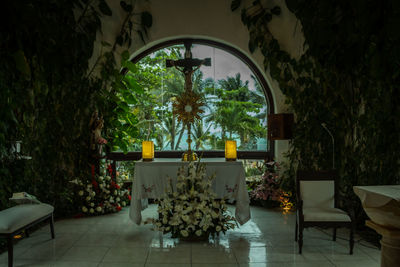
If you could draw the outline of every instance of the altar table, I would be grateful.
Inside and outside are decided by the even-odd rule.
[[[188,162],[183,162],[179,159],[158,158],[151,162],[138,161],[135,165],[134,177],[132,188],[131,203],[129,213],[131,220],[137,224],[140,224],[142,220],[141,213],[148,205],[148,198],[159,199],[163,197],[168,183],[168,178],[171,178],[174,189],[177,181],[177,172],[179,167],[188,165]],[[208,176],[215,174],[215,178],[213,181],[212,188],[218,199],[225,198],[236,201],[235,216],[236,220],[241,224],[246,223],[250,218],[249,198],[245,178],[245,172],[241,161],[227,161],[221,158],[207,158],[200,161],[206,165],[206,172]]]

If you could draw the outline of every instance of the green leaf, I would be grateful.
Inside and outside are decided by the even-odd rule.
[[[281,8],[278,6],[276,6],[271,9],[271,13],[275,15],[280,15],[281,13]]]
[[[130,55],[128,50],[126,50],[121,53],[121,57],[123,61],[127,61],[129,59]]]
[[[25,56],[24,51],[20,50],[18,50],[13,56],[17,69],[22,73],[29,77],[31,76],[31,72]]]
[[[120,35],[118,35],[116,39],[116,43],[120,46],[124,45],[123,44],[123,37]]]
[[[256,45],[252,39],[250,39],[248,45],[249,50],[252,54],[255,50],[256,48]]]
[[[141,22],[144,27],[151,27],[152,25],[152,15],[148,12],[146,11],[141,13]]]
[[[138,67],[133,63],[130,61],[124,61],[122,64],[123,67],[127,68],[130,72],[135,73],[138,71]]]
[[[111,44],[105,41],[102,41],[101,43],[103,47],[111,47]]]
[[[133,9],[132,5],[128,4],[124,1],[120,1],[120,5],[123,10],[128,13],[132,12]]]
[[[265,13],[264,18],[264,19],[267,23],[271,21],[272,19],[272,14],[270,13]]]
[[[145,43],[144,37],[142,31],[138,30],[137,32],[139,35],[143,43]]]
[[[231,11],[235,11],[241,4],[241,0],[233,0],[231,3]]]
[[[99,4],[98,7],[102,14],[108,16],[112,16],[112,12],[109,6],[108,5],[105,0],[99,0]]]
[[[125,75],[124,80],[129,86],[129,88],[133,90],[137,93],[143,93],[144,91],[142,87],[135,81],[133,77],[129,76],[126,76]]]

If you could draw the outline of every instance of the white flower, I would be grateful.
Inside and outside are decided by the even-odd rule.
[[[89,211],[91,212],[89,213],[94,213],[94,209],[92,208],[91,207]]]
[[[90,201],[91,199],[90,195],[89,197],[88,195],[86,198],[87,201]]]
[[[91,204],[90,202],[90,206],[93,207],[96,205],[92,202]]]
[[[121,204],[124,208],[126,206],[126,202],[124,201],[122,201]]]
[[[110,196],[109,201],[110,203],[114,203],[114,200],[112,196]]]
[[[120,200],[119,196],[118,198],[117,196],[116,201],[119,202]]]
[[[168,222],[168,218],[165,216],[164,215],[162,222],[164,223],[162,224],[167,224]]]
[[[214,219],[218,218],[218,213],[217,213],[213,210],[211,213],[212,218]]]
[[[181,233],[183,237],[187,237],[189,234],[187,230],[181,230],[180,233]]]
[[[107,180],[111,180],[111,177],[110,176],[106,176],[105,179]]]
[[[81,190],[78,192],[79,196],[83,196],[84,192]]]
[[[221,231],[221,226],[218,225],[216,228],[217,233],[218,232]]]
[[[195,232],[195,233],[197,236],[201,236],[202,235],[202,231],[200,229]]]
[[[93,197],[97,194],[93,191],[91,195],[93,196],[91,197]]]
[[[183,215],[182,218],[183,221],[188,222],[190,218],[189,217],[188,215]]]
[[[88,210],[84,205],[82,208],[82,211],[86,213]]]
[[[102,181],[104,179],[103,176],[99,176],[98,179],[100,181]]]
[[[102,211],[102,207],[100,206],[99,205],[96,209],[97,212],[101,212]]]
[[[116,189],[114,192],[114,195],[117,195],[118,193]]]

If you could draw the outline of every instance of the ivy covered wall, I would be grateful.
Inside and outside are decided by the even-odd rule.
[[[286,5],[296,16],[305,38],[303,54],[298,58],[291,57],[281,46],[269,29],[269,23],[281,15],[281,3],[272,6],[262,1],[253,1],[244,5],[241,0],[233,0],[231,7],[232,11],[240,12],[243,24],[247,26],[250,36],[249,47],[250,51],[260,51],[264,57],[264,67],[278,83],[296,117],[295,133],[287,155],[290,166],[286,174],[286,187],[293,189],[295,171],[299,168],[306,169],[331,169],[335,158],[335,168],[340,172],[341,182],[342,207],[354,212],[359,221],[363,223],[362,209],[359,201],[353,192],[352,185],[363,185],[400,184],[400,121],[399,67],[400,61],[400,35],[398,30],[400,10],[400,4],[396,0],[376,1],[337,1],[333,0],[321,1],[286,0]],[[321,124],[323,124],[332,132],[335,144],[333,149],[331,137]]]
[[[10,1],[2,5],[2,10],[7,18],[0,25],[0,96],[0,210],[9,205],[8,198],[15,192],[25,191],[38,197],[41,201],[54,205],[57,216],[74,213],[78,207],[73,205],[74,197],[70,181],[76,178],[90,175],[90,160],[89,147],[90,137],[89,122],[93,112],[97,110],[104,118],[108,133],[117,133],[121,125],[116,122],[121,106],[127,105],[124,99],[117,97],[124,88],[123,78],[116,68],[115,50],[129,47],[133,38],[145,39],[145,34],[135,35],[152,24],[151,14],[144,12],[137,12],[133,2],[118,1],[118,12],[124,15],[124,23],[120,24],[119,35],[111,43],[102,42],[101,53],[97,53],[94,63],[89,67],[88,63],[93,54],[93,48],[96,37],[101,36],[102,18],[112,16],[113,11],[104,0],[74,0],[50,1],[44,0],[27,1]],[[31,156],[31,160],[18,159],[9,151],[11,142],[22,140],[23,154]],[[125,125],[123,129],[128,129],[131,125]],[[105,137],[119,139],[112,135]],[[130,56],[125,53],[123,58]]]

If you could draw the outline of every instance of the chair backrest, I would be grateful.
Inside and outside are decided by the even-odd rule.
[[[337,190],[337,175],[336,171],[303,171],[299,170],[297,173],[297,192],[299,196],[303,201],[303,208],[323,207],[327,207],[331,208],[335,207],[335,198]]]

